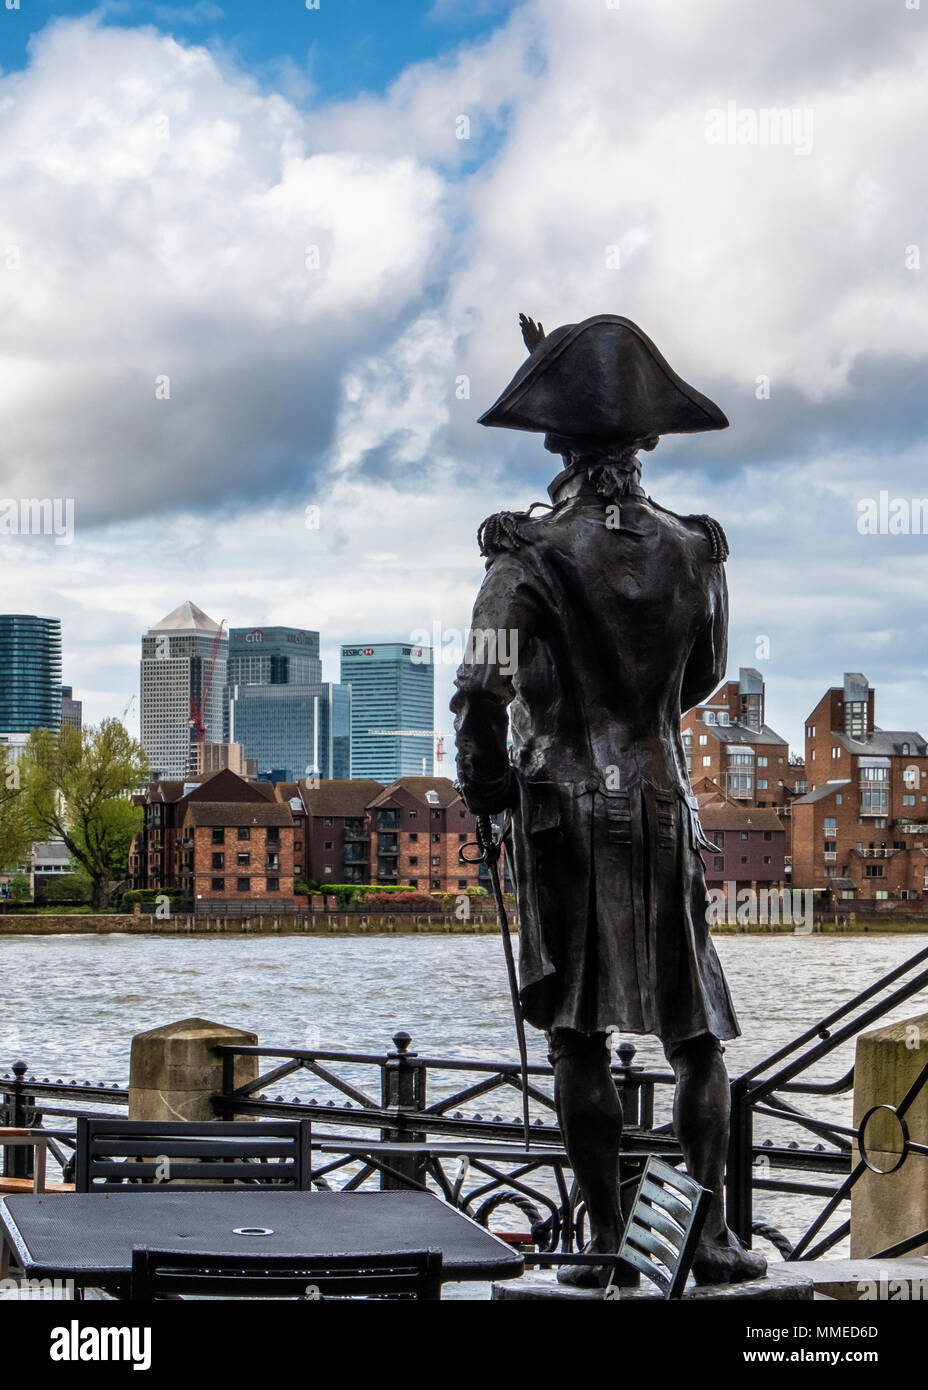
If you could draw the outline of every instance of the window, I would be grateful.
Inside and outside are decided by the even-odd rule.
[[[250,866],[250,852],[238,852],[236,858],[237,866],[242,867]]]
[[[916,799],[915,795],[903,795],[902,802],[904,806],[914,806],[916,803]]]
[[[277,892],[280,888],[280,882],[278,877],[268,877],[266,880],[266,888],[268,892]]]
[[[741,855],[741,863],[743,864],[747,864],[748,860],[747,856],[743,855],[742,857]]]
[[[418,865],[419,860],[417,855],[411,855],[409,858],[410,865]]]
[[[440,866],[441,861],[439,856],[434,856],[431,860],[432,866]]]
[[[439,890],[441,886],[440,879],[432,879],[432,889]]]
[[[702,760],[702,766],[707,767],[711,765],[711,756],[704,756]]]
[[[211,880],[211,891],[216,892],[220,892],[224,891],[224,878],[220,877],[213,877]]]
[[[417,819],[417,810],[412,809],[407,812],[409,819]]]
[[[708,741],[708,736],[703,734],[699,736],[699,746],[706,746]]]
[[[757,765],[765,767],[768,766],[768,758],[765,756],[759,756],[757,759]]]
[[[763,857],[764,864],[769,865],[771,862],[771,856],[768,855]]]
[[[824,845],[824,849],[825,853],[836,853],[837,845],[836,840],[825,840]]]
[[[324,850],[332,850],[334,847],[334,841],[324,841]]]
[[[302,840],[295,840],[293,846],[295,851],[299,851],[303,849]]]
[[[838,793],[835,798],[837,805],[843,805],[843,795],[840,793]]]
[[[459,843],[466,843],[468,839],[467,833],[459,833]]]
[[[324,827],[332,827],[334,823],[333,817],[329,816],[323,818],[323,823]]]
[[[772,831],[764,831],[763,836],[764,840],[768,842],[772,840]]]
[[[878,900],[884,900],[888,899],[889,895],[888,890],[877,890],[875,893],[875,898]]]
[[[467,888],[469,882],[465,879],[458,879],[458,888],[462,890]]]
[[[757,788],[760,790],[766,790],[768,787],[768,781],[765,779],[758,779],[757,784]]]
[[[837,821],[835,817],[824,817],[824,835],[827,837],[832,837],[836,835],[837,825]]]
[[[870,878],[880,878],[884,877],[884,866],[881,864],[867,864],[865,867],[865,877]]]
[[[740,837],[742,841],[747,841],[749,838],[749,832],[747,831],[740,832]]]
[[[222,845],[224,842],[224,829],[220,828],[212,828],[212,843],[215,845]]]
[[[216,870],[220,870],[224,868],[224,853],[212,853],[212,868]]]
[[[418,842],[418,832],[409,832],[409,838],[410,842]]]
[[[723,872],[725,866],[724,855],[715,855],[713,862],[714,870],[718,872]]]
[[[250,892],[250,877],[237,877],[237,892]]]
[[[250,828],[246,826],[240,826],[237,831],[237,837],[239,841],[246,841],[250,840]]]
[[[441,843],[442,836],[438,833],[434,833],[431,838],[433,843]]]

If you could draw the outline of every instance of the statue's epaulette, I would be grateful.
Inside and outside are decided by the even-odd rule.
[[[720,523],[713,518],[705,514],[689,516],[685,519],[700,523],[705,529],[710,540],[712,560],[721,563],[725,562],[729,556],[730,550],[726,535]]]
[[[680,516],[657,503],[649,496],[648,501],[656,510],[661,511],[668,515],[675,516],[679,520],[698,523],[706,532],[710,543],[711,553],[710,558],[715,562],[724,563],[730,555],[730,549],[725,532],[718,521],[706,514],[692,514],[685,516]]]
[[[501,553],[515,550],[526,544],[530,544],[534,538],[530,529],[525,523],[538,521],[532,515],[532,511],[543,504],[535,503],[529,511],[521,512],[504,511],[488,517],[478,528],[477,537],[480,553],[489,559]]]

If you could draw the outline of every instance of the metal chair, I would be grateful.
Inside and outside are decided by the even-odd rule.
[[[659,1287],[667,1300],[681,1299],[712,1195],[689,1177],[652,1155],[645,1164],[632,1208],[626,1218],[625,1230],[616,1254],[525,1254],[526,1264],[548,1267],[583,1264],[614,1268],[607,1289],[611,1286],[622,1263],[631,1266]]]
[[[119,1190],[123,1193],[150,1192],[154,1186],[169,1191],[202,1191],[207,1180],[226,1185],[245,1183],[291,1190],[309,1190],[311,1185],[310,1121],[224,1122],[153,1122],[85,1116],[78,1118],[75,1183],[77,1193]]]
[[[441,1299],[442,1253],[434,1250],[399,1254],[343,1255],[319,1257],[247,1255],[200,1256],[194,1252],[158,1251],[143,1247],[134,1247],[129,1292],[130,1301],[176,1300],[191,1296],[219,1298],[285,1298],[307,1300],[362,1298],[380,1298],[437,1301]]]
[[[46,1178],[47,1152],[50,1136],[40,1129],[19,1128],[0,1126],[0,1148],[19,1146],[32,1147],[34,1151],[33,1175],[31,1179],[0,1175],[0,1193],[12,1194],[30,1192],[37,1193],[73,1191],[73,1184],[67,1183],[48,1182]]]

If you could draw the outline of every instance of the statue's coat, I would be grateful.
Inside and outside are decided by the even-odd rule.
[[[469,651],[458,673],[454,700],[459,776],[465,799],[475,812],[512,811],[507,834],[519,904],[521,998],[526,1018],[539,1028],[657,1033],[667,1048],[705,1032],[725,1040],[739,1035],[738,1024],[707,924],[705,875],[698,847],[712,848],[702,832],[689,786],[680,730],[680,713],[707,698],[724,676],[727,652],[727,594],[719,527],[706,518],[681,518],[656,505],[637,488],[621,496],[619,513],[587,482],[580,492],[540,519],[521,520],[515,531],[492,527],[497,544],[472,615],[475,632],[505,634],[496,657],[510,655],[507,642],[518,641],[512,668]],[[507,754],[507,709],[511,706],[512,752]]]

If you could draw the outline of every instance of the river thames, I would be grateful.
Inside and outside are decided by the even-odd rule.
[[[38,1077],[126,1083],[132,1034],[194,1015],[255,1032],[268,1045],[383,1053],[397,1029],[409,1031],[421,1056],[515,1061],[517,1054],[500,940],[492,935],[449,935],[338,937],[275,936],[214,938],[74,935],[0,938],[4,1007],[0,1027],[0,1072],[20,1057]],[[928,943],[925,935],[717,936],[716,941],[744,1034],[725,1048],[731,1074],[747,1069]],[[780,1227],[794,1235],[808,1203],[759,1193],[758,1208]],[[815,1079],[836,1079],[853,1064],[853,1042],[824,1060]],[[816,1102],[816,1113],[850,1123],[850,1098],[846,1096]],[[664,1067],[663,1053],[655,1039],[640,1038],[636,1061]],[[516,1117],[515,1092],[509,1092],[483,1111]],[[924,993],[908,1001],[893,1017],[911,1017],[928,1009]],[[290,1078],[286,1094],[320,1094],[318,1083]],[[528,1029],[530,1059],[545,1061],[543,1035]],[[659,1088],[658,1119],[666,1118],[669,1088]],[[442,1078],[430,1071],[429,1088],[433,1100],[441,1094]],[[453,1089],[465,1082],[456,1074]]]

